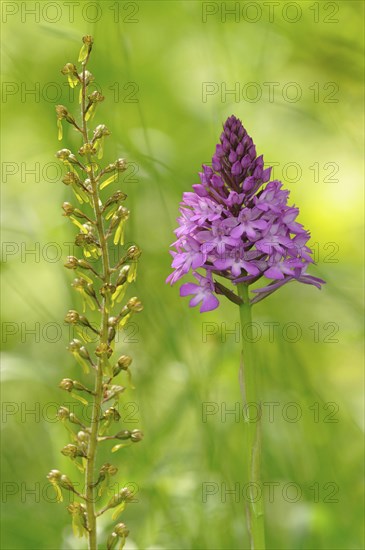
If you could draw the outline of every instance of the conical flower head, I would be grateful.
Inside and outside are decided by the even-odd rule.
[[[235,284],[243,282],[248,285],[257,282],[262,276],[272,280],[254,291],[255,295],[251,303],[257,302],[288,282],[294,280],[319,287],[325,281],[306,274],[307,266],[312,263],[311,250],[305,245],[311,236],[296,220],[300,209],[288,205],[289,191],[283,189],[280,181],[269,181],[271,168],[264,169],[263,157],[256,154],[256,147],[239,119],[231,115],[226,121],[212,160],[212,166],[203,165],[203,170],[200,174],[201,183],[193,185],[193,191],[184,193],[180,209],[179,226],[175,232],[178,238],[173,245],[176,250],[172,250],[174,272],[166,280],[172,284],[191,270],[198,282],[182,285],[181,296],[193,294],[190,305],[201,303],[200,312],[215,309],[220,303],[214,294],[224,294],[233,301],[237,301],[234,293],[212,277],[221,276]],[[204,275],[197,270],[205,271]]]

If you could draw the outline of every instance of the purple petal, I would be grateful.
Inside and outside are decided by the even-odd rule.
[[[200,308],[201,313],[214,310],[215,309],[219,306],[219,302],[218,298],[214,295],[213,294],[209,294],[203,299],[202,304]]]
[[[241,165],[239,161],[236,161],[233,165],[231,169],[232,174],[236,176],[240,175],[242,173],[242,169]]]
[[[180,288],[180,296],[183,297],[193,294],[195,294],[200,291],[200,287],[194,283],[184,283]]]
[[[284,279],[284,275],[280,269],[278,267],[272,266],[266,271],[265,272],[265,277],[273,279]]]

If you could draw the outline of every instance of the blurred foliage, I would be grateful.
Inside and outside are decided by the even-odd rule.
[[[54,419],[56,406],[68,399],[56,386],[62,377],[81,378],[65,348],[70,338],[63,320],[66,310],[81,307],[70,288],[71,274],[61,267],[74,234],[59,210],[61,202],[71,199],[53,154],[58,148],[54,105],[61,102],[77,113],[77,96],[70,96],[59,69],[77,56],[82,35],[91,33],[96,39],[91,68],[105,97],[95,120],[106,124],[113,133],[105,147],[111,161],[122,155],[134,165],[121,182],[131,213],[127,238],[144,249],[135,293],[144,301],[145,310],[120,338],[120,350],[132,355],[136,390],[125,399],[124,427],[141,427],[146,434],[142,444],[116,453],[120,481],[138,484],[138,503],[129,505],[122,518],[131,530],[126,549],[230,549],[247,548],[243,496],[224,495],[224,487],[232,490],[241,479],[242,425],[232,414],[221,417],[222,408],[233,409],[240,400],[237,378],[240,346],[237,336],[226,332],[238,323],[238,312],[228,302],[212,313],[201,315],[164,284],[171,263],[168,253],[182,192],[197,182],[201,162],[209,162],[224,119],[232,113],[241,118],[267,162],[276,162],[275,176],[291,189],[292,202],[301,207],[301,221],[310,229],[319,264],[311,272],[328,280],[324,290],[291,284],[253,310],[261,335],[257,343],[258,362],[261,366],[261,395],[264,403],[276,403],[271,423],[266,405],[264,417],[263,480],[277,483],[273,499],[265,489],[268,549],[363,549],[363,495],[362,484],[363,418],[361,321],[362,169],[363,142],[361,135],[363,79],[363,2],[299,2],[299,20],[285,1],[275,8],[273,22],[264,3],[250,3],[262,8],[255,23],[255,6],[246,11],[246,3],[181,1],[101,2],[97,13],[93,2],[2,2],[2,64],[3,68],[2,139],[3,254],[2,355],[3,444],[2,461],[3,549],[85,548],[85,542],[74,541],[66,508],[53,503],[45,475],[55,467],[77,480],[78,474],[59,450],[67,441],[66,433]],[[218,412],[203,419],[204,402],[217,402]],[[217,494],[203,498],[204,483],[216,484]],[[76,134],[69,129],[65,145],[77,149]],[[222,9],[239,5],[239,14],[224,16]],[[204,83],[211,83],[216,93],[203,98]],[[288,101],[299,88],[302,96],[297,102]],[[272,102],[268,92],[270,83],[276,83]],[[270,339],[269,323],[279,323]],[[221,90],[234,90],[238,83],[239,97]],[[106,520],[104,541],[112,529]],[[28,12],[38,4],[39,17]],[[301,489],[298,501],[293,503],[297,486]],[[298,325],[301,337],[293,342]],[[298,410],[302,417],[289,422]],[[254,102],[255,90],[263,96]]]

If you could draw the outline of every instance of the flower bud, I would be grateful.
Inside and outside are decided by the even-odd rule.
[[[69,419],[70,423],[81,426],[83,426],[81,422],[74,413],[70,412]]]
[[[79,322],[80,318],[80,316],[76,310],[69,310],[65,317],[64,321],[69,324],[75,325]]]
[[[56,154],[56,157],[63,161],[66,160],[68,160],[71,154],[71,151],[67,149],[61,149],[63,150],[59,150]]]
[[[114,327],[109,327],[108,330],[107,339],[108,337],[108,343],[111,343],[114,339],[116,335],[116,331]]]
[[[100,343],[95,350],[95,355],[99,357],[100,357],[105,354],[106,354],[108,358],[112,355],[113,351],[111,347],[106,343]]]
[[[77,74],[77,70],[76,66],[72,63],[67,63],[63,68],[61,71],[61,73],[65,75],[70,74]]]
[[[71,269],[76,269],[78,266],[78,259],[74,256],[68,256],[67,259],[66,263],[64,265],[66,268]]]
[[[100,124],[95,128],[93,136],[93,141],[94,141],[103,137],[106,136],[110,135],[110,131],[108,129],[104,124]]]
[[[103,284],[100,289],[100,294],[104,297],[109,296],[107,295],[112,295],[115,293],[116,289],[115,285],[108,283],[104,284]]]
[[[70,412],[68,408],[63,406],[62,406],[58,409],[57,416],[61,421],[69,418]]]
[[[133,500],[133,493],[126,487],[125,487],[120,490],[118,494],[114,495],[110,500],[107,506],[108,509],[111,508],[118,506],[120,503],[125,502],[129,502]]]
[[[143,310],[143,306],[140,300],[136,297],[132,297],[128,302],[127,304],[127,308],[131,311],[135,312],[139,312]]]
[[[71,353],[79,353],[82,346],[82,342],[81,341],[77,339],[73,339],[69,344],[68,349]]]
[[[73,492],[75,491],[75,489],[72,482],[71,481],[64,473],[63,475],[61,475],[59,482],[60,487],[69,490]]]
[[[59,470],[54,469],[52,470],[51,470],[47,476],[47,479],[52,483],[58,483],[60,479],[62,474],[61,473]]]
[[[114,528],[114,532],[116,533],[118,537],[124,538],[128,536],[129,535],[129,531],[124,523],[118,523]]]
[[[103,416],[103,419],[108,419],[112,420],[116,422],[120,420],[121,417],[119,412],[118,411],[115,407],[111,407],[107,409],[106,409]]]
[[[96,154],[96,150],[91,143],[87,143],[83,145],[82,145],[79,150],[78,152],[81,156],[90,155],[94,155]]]
[[[121,158],[119,160],[118,158],[116,162],[115,163],[115,167],[118,172],[125,171],[127,168],[127,164],[125,159]]]
[[[105,98],[104,97],[99,91],[95,90],[88,96],[89,101],[91,104],[100,102],[104,101]]]
[[[121,393],[125,391],[126,388],[122,386],[116,385],[111,385],[109,387],[106,383],[104,386],[104,399],[105,401],[113,398],[117,398]]]
[[[88,443],[89,439],[89,434],[87,432],[83,431],[79,431],[77,435],[77,438],[80,443]]]
[[[61,451],[61,453],[65,456],[67,456],[71,458],[72,459],[74,459],[79,456],[84,456],[84,453],[80,451],[77,445],[71,444],[67,444]]]
[[[126,355],[122,355],[118,360],[117,363],[121,370],[128,370],[132,362],[132,358],[131,357]]]
[[[65,216],[69,216],[73,214],[75,209],[73,205],[72,204],[68,202],[64,202],[62,205],[62,209],[63,209],[65,213],[64,214]]]
[[[70,115],[66,107],[62,105],[57,105],[56,108],[56,113],[58,118],[61,119],[65,118]]]
[[[83,43],[87,45],[91,48],[93,44],[94,40],[92,36],[90,35],[84,35],[82,39]]]
[[[78,176],[75,172],[69,172],[63,177],[62,182],[66,185],[75,184],[79,184],[81,181]]]
[[[144,436],[143,432],[137,429],[136,429],[131,432],[131,441],[134,442],[138,442],[142,440]]]
[[[128,265],[124,265],[126,266],[123,266],[119,273],[118,279],[117,280],[116,285],[119,286],[123,285],[127,281],[129,270],[130,272],[130,266]]]
[[[134,245],[133,245],[129,247],[127,251],[127,255],[129,259],[135,260],[139,258],[142,252],[140,248],[138,246]]]
[[[126,355],[122,355],[118,360],[116,364],[113,367],[113,377],[116,377],[122,370],[125,371],[129,371],[129,368],[132,363],[132,358]]]
[[[74,382],[70,378],[66,378],[60,381],[59,387],[63,390],[70,392],[73,390],[74,386]]]
[[[126,199],[127,197],[127,195],[121,191],[117,191],[110,197],[109,197],[104,204],[104,209],[105,209],[113,204]]]

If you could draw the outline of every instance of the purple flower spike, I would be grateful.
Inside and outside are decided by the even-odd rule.
[[[201,303],[200,312],[210,311],[218,307],[219,301],[215,294],[223,294],[236,303],[238,298],[220,282],[213,280],[213,275],[225,278],[235,285],[242,282],[248,285],[265,278],[261,288],[255,288],[252,303],[258,302],[288,282],[295,281],[320,287],[325,281],[306,273],[308,267],[313,261],[310,248],[306,245],[311,235],[296,220],[299,213],[299,208],[288,205],[289,191],[284,189],[279,181],[270,181],[271,168],[264,169],[263,155],[257,156],[255,145],[238,118],[232,115],[226,122],[210,166],[203,165],[200,175],[200,183],[193,185],[193,191],[184,193],[178,220],[179,226],[176,230],[177,241],[172,245],[175,249],[172,253],[174,270],[166,280],[172,285],[191,270],[198,283],[183,283],[180,292],[181,296],[194,295],[190,302],[191,307]],[[205,272],[205,276],[197,272],[197,268]]]

